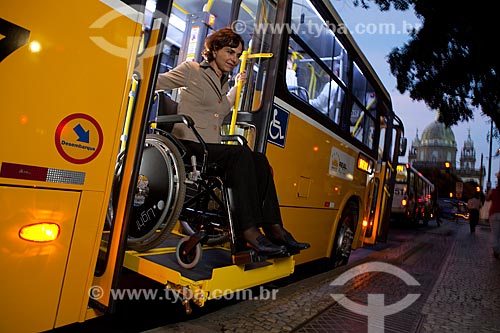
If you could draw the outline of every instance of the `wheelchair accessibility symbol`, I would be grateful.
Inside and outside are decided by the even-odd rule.
[[[284,148],[286,139],[286,134],[288,125],[289,117],[289,112],[274,104],[272,112],[272,118],[269,129],[268,137],[268,141],[280,147]]]
[[[402,299],[390,305],[385,305],[383,294],[367,294],[367,305],[362,304],[352,301],[343,294],[330,294],[341,306],[357,314],[363,315],[368,317],[368,333],[384,333],[384,317],[401,311],[413,304],[421,295],[419,294],[408,294]],[[341,286],[353,278],[364,273],[375,272],[382,272],[391,274],[399,278],[409,286],[420,286],[418,281],[405,271],[396,266],[380,262],[369,262],[352,268],[339,276],[329,285],[332,286]]]

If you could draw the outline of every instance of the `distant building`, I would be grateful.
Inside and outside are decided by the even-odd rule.
[[[474,147],[474,143],[470,136],[470,130],[461,151],[459,168],[456,167],[457,144],[452,130],[436,120],[430,124],[423,130],[421,138],[419,138],[417,129],[416,137],[413,140],[409,152],[408,161],[416,168],[433,168],[444,169],[444,161],[450,161],[453,172],[465,182],[474,181],[482,187],[485,174],[485,167],[481,164],[476,170],[476,152]]]

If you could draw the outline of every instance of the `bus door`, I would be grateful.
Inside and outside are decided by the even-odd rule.
[[[374,217],[369,220],[365,235],[365,242],[369,244],[373,244],[377,241],[386,241],[390,220],[390,213],[392,205],[395,179],[395,165],[397,165],[398,157],[401,156],[400,151],[400,143],[402,132],[402,125],[396,116],[395,123],[391,120],[393,116],[383,117],[379,146],[379,161],[373,182],[374,200],[373,205],[377,207],[369,214]],[[396,164],[393,164],[395,160]]]
[[[290,275],[293,271],[295,260],[291,257],[273,259],[265,263],[250,266],[232,265],[229,248],[223,247],[204,248],[204,264],[188,269],[177,264],[175,247],[178,243],[177,237],[184,232],[180,226],[173,233],[172,237],[150,251],[141,252],[130,249],[124,253],[123,267],[163,284],[167,285],[172,292],[181,294],[189,302],[183,302],[186,307],[186,311],[190,312],[190,301],[201,307],[205,301],[220,297],[220,290],[224,290],[225,293],[247,288]],[[184,61],[200,61],[206,35],[230,25],[232,12],[238,12],[233,7],[239,4],[231,0],[201,1],[173,2],[169,15],[167,28],[160,53],[161,57],[160,72],[168,71]],[[253,0],[245,3],[245,12],[252,17],[258,16],[261,1]],[[108,289],[112,291],[114,284],[103,277],[95,278]],[[126,202],[130,202],[130,194],[125,194],[128,185],[121,183],[119,193],[124,195]],[[250,34],[243,31],[237,31],[242,33],[246,46],[250,45]],[[108,294],[107,302],[98,304],[109,309],[113,303]],[[244,90],[241,105],[252,95],[248,90]],[[255,64],[256,60],[248,61],[247,72]],[[121,255],[120,251],[111,246],[108,251],[111,255],[114,251]],[[176,88],[171,93],[171,98],[177,101]],[[250,146],[255,141],[246,136]],[[121,213],[119,199],[117,214]],[[254,60],[255,53],[247,57]],[[125,206],[123,218],[127,218]],[[117,215],[114,220],[118,220],[122,219]],[[224,256],[217,256],[220,252]],[[104,267],[111,266],[105,263]],[[132,229],[133,223],[128,229]]]
[[[387,190],[387,185],[385,181],[387,172],[390,172],[387,163],[384,159],[384,153],[387,148],[385,144],[387,139],[386,136],[388,134],[387,127],[387,117],[382,117],[381,126],[378,148],[378,158],[377,167],[375,171],[374,176],[371,180],[371,184],[370,210],[368,215],[367,228],[366,227],[364,242],[368,244],[375,244],[379,230],[383,222],[382,217],[386,207],[386,203],[388,195]]]
[[[129,82],[124,121],[118,128],[121,132],[118,153],[113,159],[113,169],[112,186],[107,205],[104,226],[101,239],[99,253],[92,285],[89,290],[89,303],[92,308],[88,311],[88,318],[95,315],[94,308],[98,312],[113,312],[117,300],[112,297],[114,289],[119,287],[120,274],[126,248],[128,224],[131,220],[131,207],[134,202],[138,175],[147,127],[146,121],[149,107],[153,102],[154,89],[159,65],[164,27],[163,23],[166,22],[167,3],[162,4],[162,10],[155,10],[153,1],[149,1],[145,7],[137,6],[139,33],[135,44],[130,51],[130,56],[134,65],[132,77]]]
[[[382,162],[380,165],[380,171],[376,172],[374,178],[372,179],[373,183],[372,185],[373,189],[372,206],[370,213],[367,228],[365,234],[365,243],[371,244],[375,244],[385,223],[388,222],[384,218],[388,207],[390,212],[390,205],[388,206],[388,202],[392,195],[389,191],[388,179],[393,171],[392,165],[388,162]]]
[[[387,141],[391,148],[387,148],[388,154],[385,163],[385,176],[384,185],[385,207],[381,214],[381,220],[376,240],[384,242],[388,239],[387,238],[391,216],[391,209],[393,205],[396,182],[397,173],[396,169],[399,163],[399,157],[404,156],[406,152],[406,139],[404,136],[404,128],[401,120],[395,115],[393,115],[394,119],[393,125],[391,130],[392,134],[389,141]]]

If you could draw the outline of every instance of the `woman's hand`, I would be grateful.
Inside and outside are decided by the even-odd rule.
[[[239,73],[235,76],[235,82],[237,85],[240,81],[243,85],[246,81],[246,71],[246,70]]]

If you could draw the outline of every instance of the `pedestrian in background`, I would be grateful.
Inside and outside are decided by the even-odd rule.
[[[499,249],[500,241],[500,174],[497,172],[497,186],[495,189],[491,189],[488,193],[485,200],[487,201],[491,201],[491,205],[489,213],[489,220],[491,228],[491,246],[493,251],[493,255],[496,259],[500,259]]]
[[[479,213],[482,206],[478,193],[475,193],[472,198],[468,200],[467,204],[468,212],[469,210],[469,215],[470,233],[474,233],[475,232],[475,228],[479,221]]]

